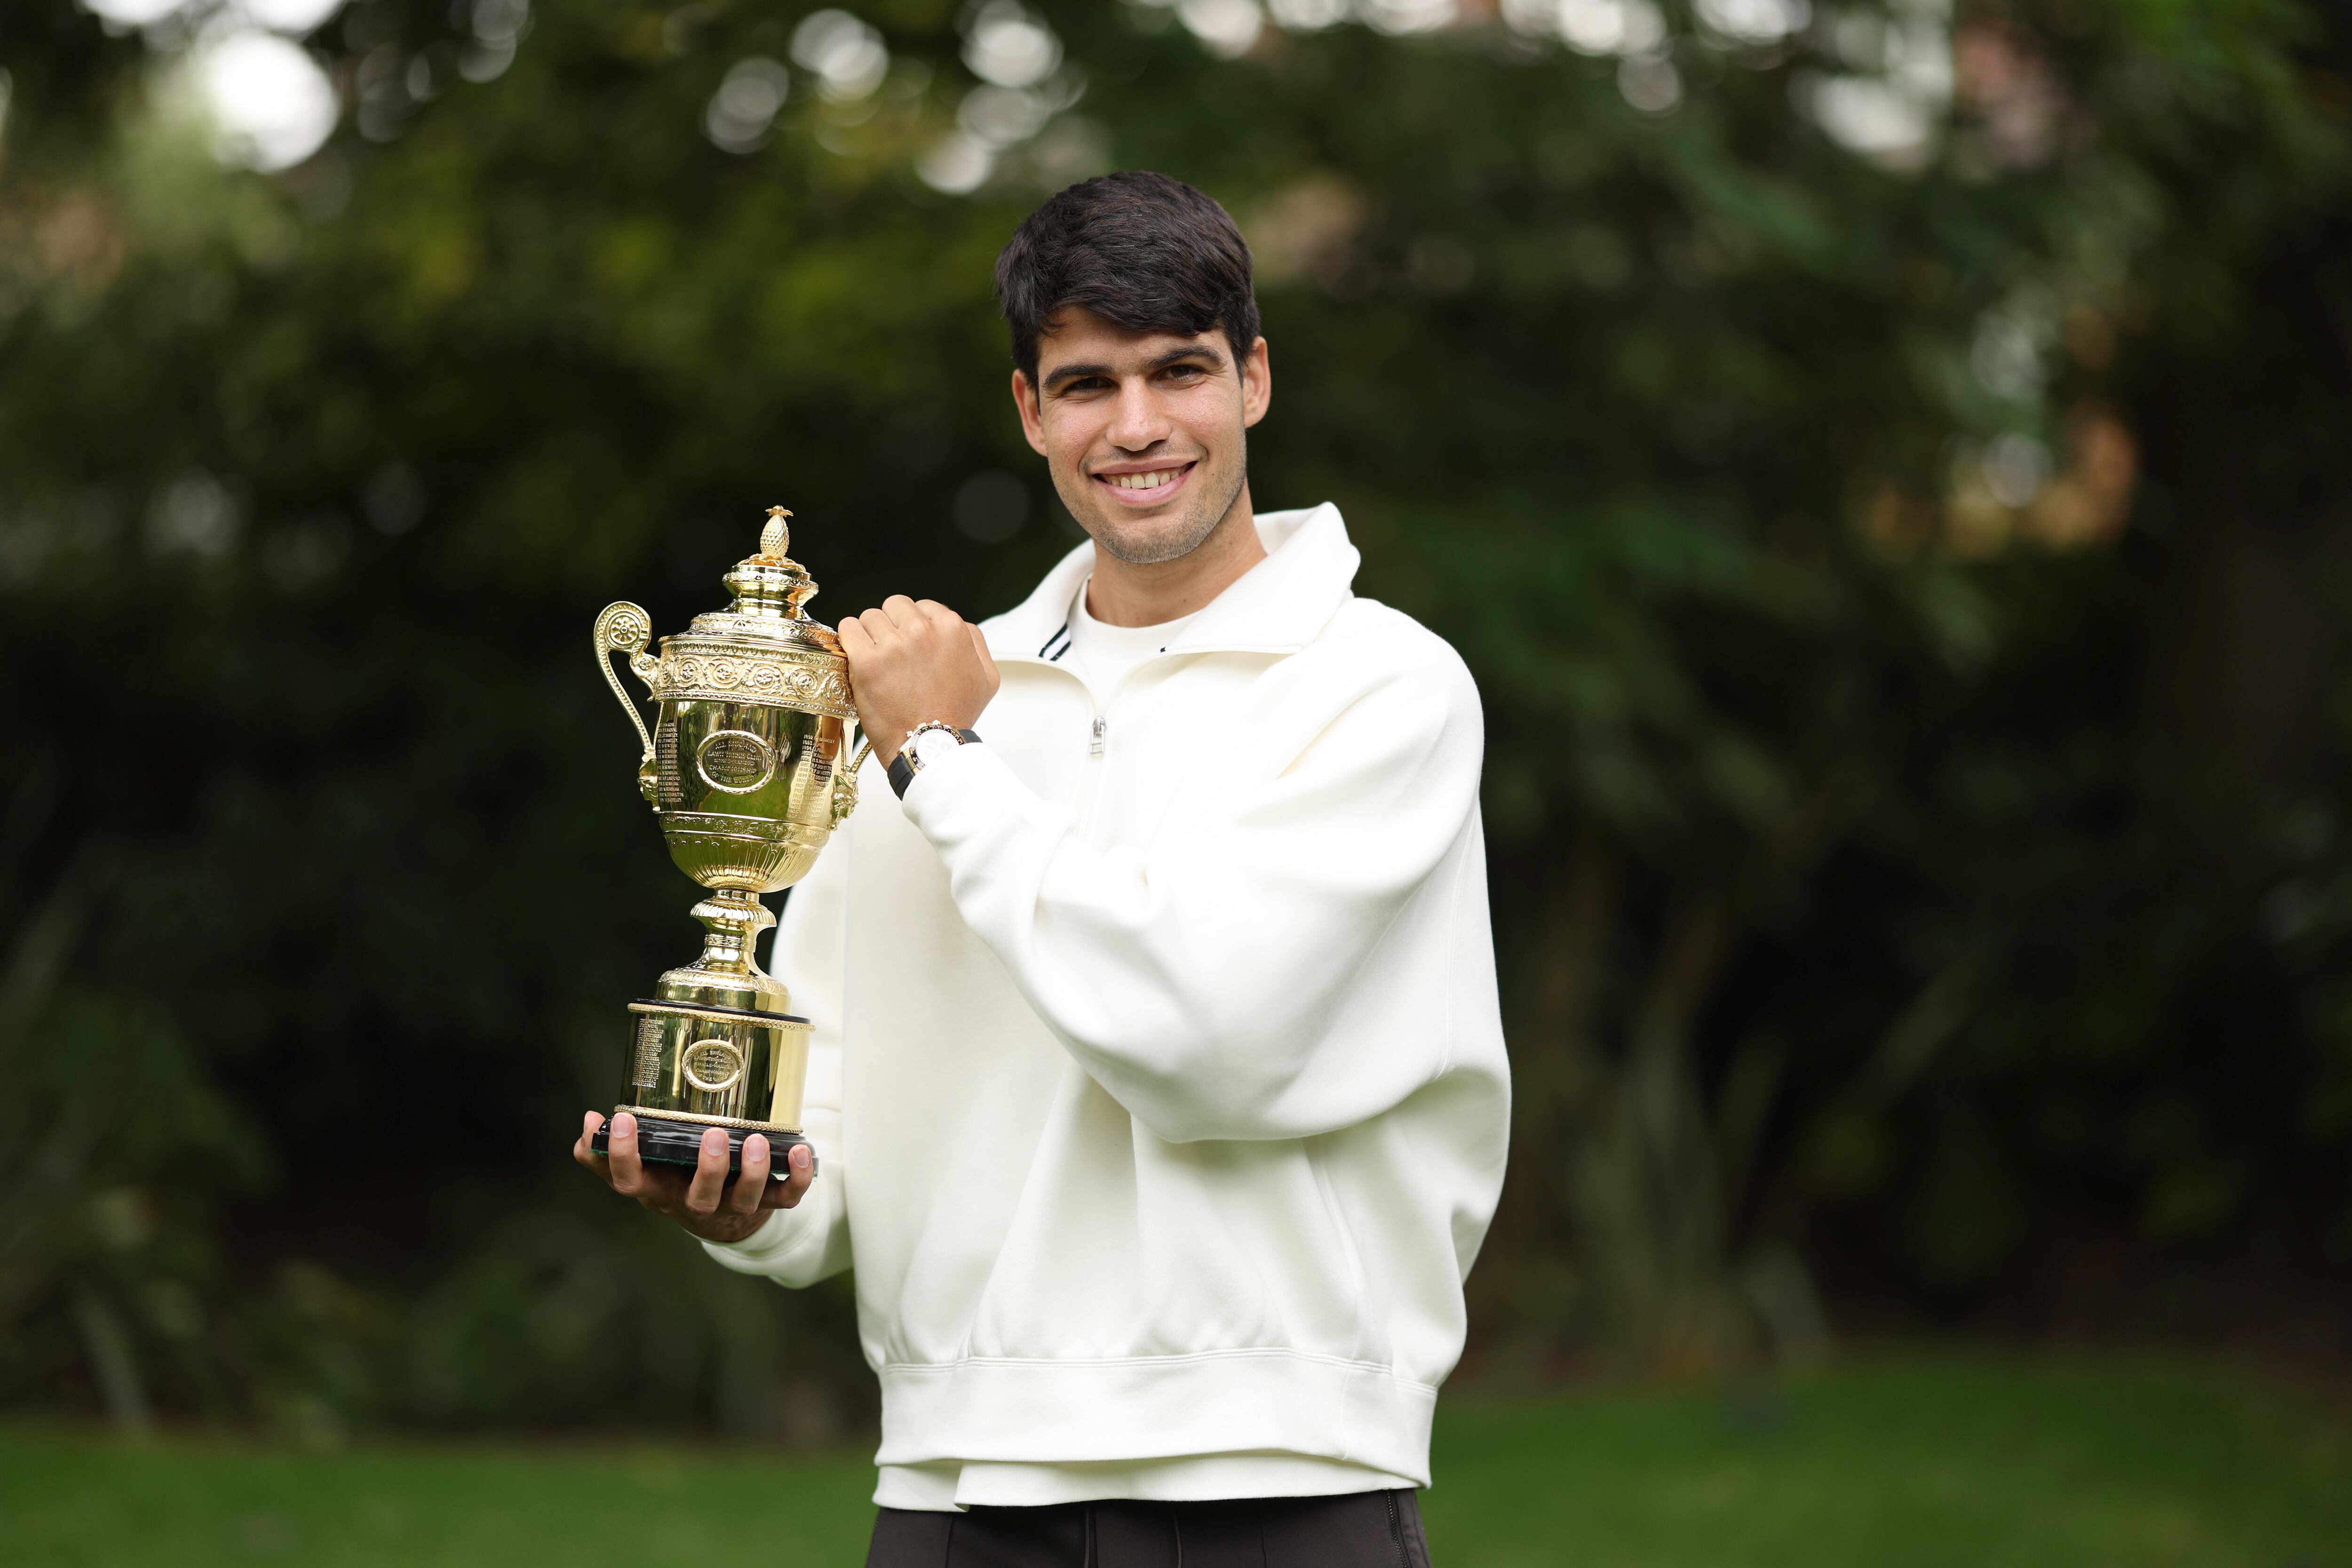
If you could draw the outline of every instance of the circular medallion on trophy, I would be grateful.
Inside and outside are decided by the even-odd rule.
[[[688,1046],[681,1058],[681,1068],[687,1079],[696,1089],[707,1093],[720,1094],[734,1087],[743,1072],[744,1059],[741,1052],[727,1040],[708,1037]]]
[[[779,763],[774,752],[763,739],[744,730],[719,730],[704,739],[696,753],[697,771],[707,784],[728,794],[746,794],[761,788],[773,776]]]

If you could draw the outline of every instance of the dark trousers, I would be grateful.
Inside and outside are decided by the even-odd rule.
[[[866,1568],[1431,1568],[1415,1492],[1390,1490],[1337,1496],[1182,1502],[1111,1500],[1039,1507],[981,1507],[956,1513],[880,1509]]]

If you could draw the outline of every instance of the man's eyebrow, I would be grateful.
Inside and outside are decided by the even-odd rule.
[[[1223,368],[1224,359],[1208,343],[1184,345],[1156,355],[1147,363],[1146,369],[1155,371],[1186,360],[1204,359],[1216,368]],[[1114,367],[1101,362],[1059,365],[1043,379],[1045,390],[1054,390],[1072,380],[1116,374]]]
[[[1044,384],[1049,390],[1057,387],[1067,381],[1096,376],[1108,376],[1113,374],[1112,367],[1104,363],[1073,363],[1060,366],[1045,377]]]

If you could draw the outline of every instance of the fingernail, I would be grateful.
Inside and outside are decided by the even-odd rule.
[[[636,1130],[636,1124],[634,1117],[625,1111],[614,1115],[612,1123],[612,1133],[615,1136],[634,1136]]]

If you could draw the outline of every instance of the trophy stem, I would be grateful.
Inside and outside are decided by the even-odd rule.
[[[703,952],[689,967],[704,973],[740,977],[759,976],[762,973],[755,959],[755,944],[761,932],[777,924],[774,915],[748,889],[729,888],[713,890],[709,897],[695,905],[691,914],[707,930]]]

